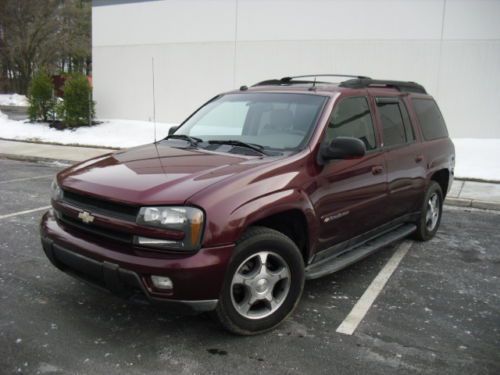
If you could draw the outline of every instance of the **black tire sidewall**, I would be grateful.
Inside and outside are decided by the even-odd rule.
[[[285,239],[283,235],[274,233],[275,231],[269,230],[269,232],[261,231],[262,232],[246,239],[237,245],[236,249],[227,269],[225,281],[221,293],[218,306],[218,313],[224,325],[233,332],[243,334],[254,334],[270,330],[283,321],[294,309],[301,297],[304,285],[304,265],[302,257],[299,250],[291,240]],[[280,255],[287,264],[289,268],[291,276],[290,289],[285,300],[278,310],[269,316],[261,319],[249,319],[240,315],[234,307],[231,298],[231,282],[234,274],[242,263],[249,257],[260,251],[270,251]]]

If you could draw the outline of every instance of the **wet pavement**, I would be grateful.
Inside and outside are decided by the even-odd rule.
[[[0,219],[0,374],[334,374],[413,374],[500,374],[500,228],[500,214],[481,210],[446,207],[441,228],[434,240],[424,243],[414,243],[352,336],[336,333],[337,328],[399,245],[391,246],[336,274],[308,282],[302,299],[295,313],[275,331],[253,337],[238,337],[225,332],[206,314],[195,316],[178,315],[155,307],[131,304],[73,279],[54,268],[45,257],[40,245],[38,227],[43,210]],[[31,163],[0,159],[0,216],[47,206],[52,176],[62,167],[56,164]]]

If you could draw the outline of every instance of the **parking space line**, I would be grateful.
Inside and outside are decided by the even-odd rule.
[[[55,174],[49,174],[51,175],[46,175],[31,177],[23,178],[19,178],[10,180],[0,181],[0,184],[2,184],[14,182],[28,181],[30,180],[46,178],[55,176],[53,175]]]
[[[336,332],[348,335],[352,335],[366,314],[377,297],[380,293],[391,276],[412,245],[411,241],[404,241],[398,248],[386,264],[372,282],[355,305],[351,311],[337,329]]]
[[[45,207],[41,207],[33,209],[22,211],[17,212],[4,215],[0,215],[0,220],[3,219],[16,216],[30,213],[40,211],[49,209],[52,206],[43,206]]]

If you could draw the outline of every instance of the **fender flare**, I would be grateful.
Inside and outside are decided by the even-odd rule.
[[[310,259],[316,247],[316,242],[319,233],[318,220],[313,206],[306,193],[297,189],[285,189],[287,190],[276,191],[259,197],[245,203],[232,211],[228,219],[227,229],[226,233],[231,233],[231,237],[230,242],[237,242],[247,228],[256,222],[276,214],[291,210],[298,210],[304,215],[307,227],[307,240],[306,260]]]

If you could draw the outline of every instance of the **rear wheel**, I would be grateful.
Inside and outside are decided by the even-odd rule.
[[[278,325],[294,310],[301,296],[304,284],[304,266],[301,253],[293,241],[281,233],[268,228],[254,227],[249,229],[238,243],[227,271],[226,278],[216,311],[217,318],[226,329],[234,333],[245,335],[257,334],[271,329]]]
[[[425,196],[420,218],[417,224],[417,230],[415,234],[415,239],[422,241],[430,240],[436,233],[439,227],[442,215],[443,195],[440,185],[434,181],[431,181]]]

